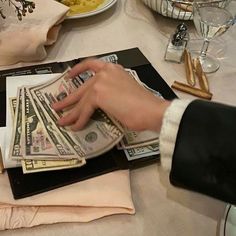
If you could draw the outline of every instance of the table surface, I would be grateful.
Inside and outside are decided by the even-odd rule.
[[[0,232],[0,236],[21,235],[51,235],[87,235],[99,236],[110,235],[133,235],[137,236],[146,235],[150,236],[175,235],[201,236],[214,235],[220,235],[222,231],[221,225],[225,210],[225,203],[200,194],[173,187],[169,184],[168,175],[157,163],[149,166],[131,171],[131,186],[133,199],[136,210],[136,215],[120,215],[110,216],[87,223],[68,223],[38,226],[30,229],[20,229]],[[57,43],[47,48],[48,56],[46,60],[42,62],[62,61],[136,47],[140,49],[169,85],[175,80],[185,82],[185,76],[184,65],[167,62],[164,59],[165,49],[168,42],[168,38],[180,21],[164,17],[152,11],[139,0],[119,0],[112,8],[98,15],[85,18],[64,21]],[[236,101],[235,91],[236,87],[235,75],[236,71],[235,62],[236,49],[234,46],[236,38],[236,27],[232,27],[227,33],[210,44],[210,51],[220,59],[221,67],[217,72],[209,75],[209,82],[214,101],[235,105]],[[192,22],[186,22],[189,27],[193,47],[200,46],[199,40],[193,41],[197,36]],[[192,98],[194,97],[180,92],[176,92],[180,98]],[[19,63],[14,67],[29,65],[24,63]],[[1,70],[10,67],[0,67]]]

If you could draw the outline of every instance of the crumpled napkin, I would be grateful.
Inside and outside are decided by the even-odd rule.
[[[28,13],[20,22],[17,18],[13,7],[9,7],[7,3],[2,4],[4,13],[8,17],[4,20],[0,18],[0,65],[9,65],[14,64],[20,62],[30,62],[42,60],[46,58],[47,54],[45,46],[53,44],[57,39],[58,33],[60,28],[60,24],[64,19],[69,8],[53,0],[34,0],[36,6],[33,13]]]
[[[130,179],[128,170],[121,170],[106,174],[70,185],[47,192],[14,201],[11,191],[10,185],[7,174],[0,174],[0,230],[21,228],[22,227],[30,227],[43,224],[49,224],[63,222],[86,222],[100,218],[108,215],[117,214],[134,214],[135,210],[133,205],[130,187]]]

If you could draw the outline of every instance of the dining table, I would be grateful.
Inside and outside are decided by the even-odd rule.
[[[227,203],[202,194],[176,187],[169,183],[169,174],[158,162],[136,169],[130,170],[130,178],[132,197],[136,213],[132,215],[121,214],[108,216],[86,223],[61,223],[11,230],[1,231],[0,236],[51,236],[55,235],[60,236],[68,235],[73,236],[108,236],[174,236],[178,235],[189,236],[223,236],[224,232]],[[165,54],[169,39],[175,31],[177,25],[184,21],[163,16],[152,10],[140,0],[118,0],[113,6],[98,14],[85,17],[64,20],[57,40],[53,45],[47,47],[47,58],[40,62],[20,63],[13,65],[0,67],[1,70],[43,63],[63,61],[92,56],[137,47],[145,56],[170,87],[175,80],[186,84],[186,77],[184,63],[173,63],[165,60]],[[207,75],[212,96],[212,101],[236,106],[236,46],[236,27],[231,27],[227,32],[210,43],[209,52],[220,60],[220,67],[218,71]],[[185,20],[189,34],[189,49],[200,49],[202,40],[196,31],[192,20]],[[175,90],[177,97],[185,99],[197,99],[192,95]]]

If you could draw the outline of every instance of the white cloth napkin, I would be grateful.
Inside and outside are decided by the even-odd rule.
[[[5,20],[0,18],[0,65],[9,65],[14,64],[20,62],[30,62],[42,60],[46,58],[47,54],[45,46],[53,44],[57,39],[58,33],[60,28],[60,24],[64,19],[67,12],[69,8],[53,0],[34,0],[36,7],[33,13],[28,13],[20,22],[17,18],[13,7],[10,8],[7,3],[2,3],[3,7],[3,10],[7,17]]]
[[[122,170],[113,172],[60,188],[22,199],[14,200],[11,190],[7,174],[8,173],[0,174],[0,230],[11,229],[25,227],[30,227],[42,224],[49,224],[61,222],[86,222],[109,215],[116,214],[134,214],[135,211],[132,200],[130,185],[129,170]],[[18,86],[45,82],[55,76],[54,74],[45,75],[37,75],[14,77],[8,77],[6,81],[6,86],[7,90],[6,95],[8,104],[8,98],[16,95],[16,90]],[[5,135],[5,133],[11,133],[10,129],[12,125],[12,121],[10,115],[9,105],[7,105],[7,128],[0,128],[0,145],[6,157],[8,157],[10,141],[10,135]],[[4,157],[4,165],[9,164]],[[80,171],[79,167],[77,170]]]
[[[129,170],[122,170],[113,172],[70,185],[47,192],[14,201],[12,194],[7,174],[0,174],[0,230],[20,228],[23,227],[30,227],[43,224],[49,224],[63,222],[86,222],[100,218],[108,215],[117,214],[134,214],[135,210],[133,205],[130,187]]]

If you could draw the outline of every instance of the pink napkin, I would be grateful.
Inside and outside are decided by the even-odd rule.
[[[122,170],[113,172],[60,188],[47,192],[23,199],[15,200],[13,199],[7,174],[0,174],[0,230],[20,228],[23,227],[30,227],[43,224],[49,224],[61,222],[86,222],[100,218],[108,215],[117,214],[134,214],[135,210],[133,205],[130,187],[130,179],[128,170]]]
[[[30,62],[42,60],[46,58],[47,54],[45,46],[53,44],[57,39],[58,33],[60,28],[60,24],[64,19],[67,12],[69,8],[53,0],[34,0],[36,7],[33,13],[29,14],[29,12],[20,22],[17,18],[13,7],[9,8],[7,2],[1,5],[4,6],[3,10],[7,17],[6,20],[0,19],[0,65],[9,65],[14,64],[20,62]]]

